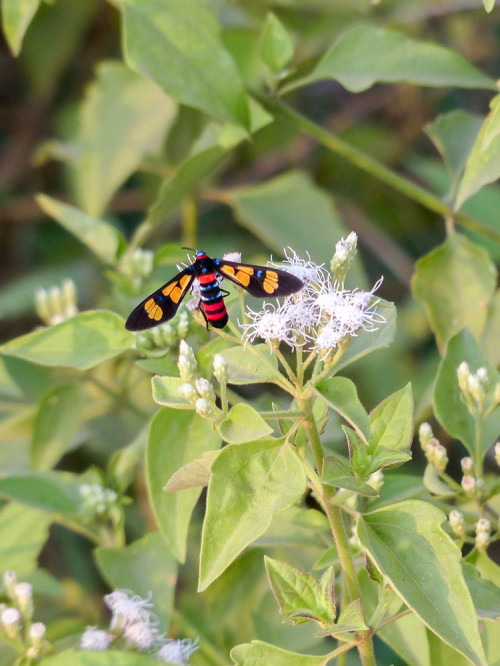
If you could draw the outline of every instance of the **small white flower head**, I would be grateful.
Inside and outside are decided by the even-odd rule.
[[[215,354],[213,360],[213,373],[219,383],[223,384],[227,383],[228,379],[228,366],[227,362],[221,354]]]
[[[121,631],[126,627],[135,623],[151,623],[156,625],[158,621],[156,617],[149,609],[153,606],[150,600],[151,597],[144,599],[138,595],[134,595],[130,590],[118,589],[104,596],[104,601],[112,613],[111,623],[110,627],[112,631]]]
[[[463,458],[460,460],[462,471],[465,475],[466,474],[472,470],[474,465],[472,457],[468,456]]]
[[[470,369],[467,362],[463,361],[457,369],[457,377],[459,386],[463,393],[467,393],[468,389],[468,381],[470,374]]]
[[[242,262],[241,261],[241,252],[231,252],[223,254],[223,258],[224,260],[233,262],[238,263]]]
[[[196,400],[195,407],[196,411],[202,418],[210,420],[217,420],[216,406],[210,401],[205,398],[201,398],[201,397]]]
[[[489,384],[489,381],[487,368],[483,367],[481,367],[476,371],[476,376],[481,384],[487,389]]]
[[[80,640],[80,650],[97,651],[106,651],[108,648],[112,640],[112,635],[105,631],[97,629],[96,627],[87,627]]]
[[[272,304],[264,302],[261,311],[254,311],[248,308],[247,311],[248,323],[241,325],[245,332],[245,337],[247,341],[252,342],[257,338],[261,338],[272,348],[275,343],[284,342],[293,348],[295,347],[298,339],[297,333],[290,321],[287,313],[283,306],[276,306]]]
[[[7,608],[2,611],[1,617],[1,621],[4,629],[7,635],[11,638],[16,639],[20,636],[21,630],[21,615],[20,611],[16,608]]]
[[[99,518],[103,518],[107,516],[116,504],[118,500],[118,496],[116,492],[111,489],[102,487],[98,484],[83,484],[79,487],[80,501],[80,513],[86,520],[90,521]]]
[[[489,532],[477,532],[475,539],[475,544],[477,548],[481,553],[486,551],[490,541],[490,536]]]
[[[337,347],[340,341],[349,336],[356,336],[359,330],[372,331],[376,330],[380,324],[385,323],[385,318],[377,311],[378,299],[373,300],[373,295],[382,282],[381,278],[374,286],[370,292],[352,291],[344,289],[336,283],[327,287],[317,296],[317,304],[319,310],[317,324],[321,327],[315,343],[316,349],[328,352]]]
[[[433,435],[432,429],[429,423],[423,422],[419,428],[419,440],[422,450],[425,451],[427,447],[429,440],[432,439]]]
[[[470,475],[464,475],[461,482],[462,487],[464,491],[468,494],[469,494],[473,493],[476,487],[476,480],[474,476]]]
[[[23,616],[30,619],[33,615],[34,608],[33,605],[33,593],[31,584],[25,582],[21,582],[15,585],[14,595],[20,610]]]
[[[196,380],[196,389],[200,397],[206,399],[211,402],[215,402],[215,392],[211,383],[208,379],[204,378],[200,378]]]
[[[499,441],[497,442],[496,443],[494,449],[495,460],[498,466],[500,466],[500,441]]]
[[[180,340],[178,364],[180,375],[184,382],[188,383],[192,383],[196,377],[197,367],[197,362],[194,353],[192,349],[185,340]]]
[[[68,278],[63,283],[61,287],[55,286],[48,289],[40,288],[35,291],[35,308],[39,316],[47,326],[55,325],[72,317],[78,312],[76,287],[73,281]]]
[[[177,335],[179,339],[183,339],[187,336],[188,332],[189,324],[189,318],[185,309],[183,307],[178,313],[176,320],[177,331]]]
[[[460,511],[456,510],[452,510],[449,515],[449,521],[451,528],[456,535],[463,538],[466,536],[465,530],[464,519],[463,515]]]
[[[185,398],[194,405],[199,396],[197,391],[193,384],[187,383],[183,383],[179,388],[179,395]]]
[[[148,622],[139,622],[141,621],[130,624],[126,624],[123,635],[128,641],[140,650],[146,650],[152,647],[157,640],[158,636],[158,631],[157,627]]]
[[[282,262],[276,262],[272,261],[268,262],[268,266],[284,270],[299,278],[305,285],[299,294],[303,295],[304,291],[307,293],[311,290],[317,290],[323,286],[328,279],[328,275],[324,268],[324,264],[318,265],[311,260],[309,254],[307,254],[308,260],[301,259],[291,247],[284,250],[285,260]]]
[[[485,389],[477,375],[478,374],[474,374],[469,376],[467,383],[467,387],[468,391],[479,405],[483,405],[484,401],[486,397],[486,393]]]
[[[425,451],[425,455],[430,465],[433,465],[438,472],[443,472],[448,464],[448,458],[446,449],[440,443],[436,438],[431,438],[428,442]]]
[[[491,529],[491,521],[485,518],[482,518],[477,521],[476,526],[476,533],[485,532],[490,533]]]
[[[34,644],[42,641],[46,634],[46,625],[42,622],[36,622],[31,625],[29,633],[31,642]]]
[[[182,666],[188,666],[189,659],[194,652],[199,649],[198,640],[193,641],[190,639],[177,640],[173,639],[167,639],[160,649],[156,654],[156,657],[165,662]]]

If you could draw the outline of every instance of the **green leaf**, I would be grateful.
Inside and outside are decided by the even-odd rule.
[[[300,254],[308,252],[316,263],[330,262],[335,250],[335,245],[346,232],[332,203],[331,197],[315,185],[306,172],[294,170],[259,184],[240,188],[227,192],[238,221],[273,250],[282,253],[284,248],[290,245],[290,239],[293,239],[294,247]]]
[[[146,460],[147,480],[150,499],[158,524],[175,557],[181,562],[185,561],[187,535],[191,514],[201,491],[199,487],[191,488],[175,493],[164,492],[164,486],[174,473],[185,465],[199,459],[205,452],[216,450],[220,445],[220,439],[213,430],[211,424],[192,412],[180,411],[164,408],[155,416],[150,426]]]
[[[423,482],[426,489],[433,495],[443,498],[453,497],[457,494],[458,490],[450,487],[448,484],[441,480],[438,473],[433,465],[428,464],[426,467],[423,478]]]
[[[191,410],[194,409],[193,405],[185,398],[178,393],[185,382],[179,377],[160,376],[156,375],[151,379],[152,389],[152,394],[154,401],[163,406],[179,409]]]
[[[304,469],[295,452],[280,440],[270,439],[225,447],[213,463],[207,498],[207,508],[203,528],[200,562],[199,591],[203,590],[224,571],[243,549],[264,532],[269,525],[273,514],[277,511],[289,507],[303,495],[306,485],[306,479]]]
[[[274,13],[270,12],[267,16],[264,26],[260,51],[262,60],[269,68],[274,73],[278,73],[286,67],[292,59],[294,52],[294,46],[291,38],[284,26]]]
[[[364,495],[374,497],[378,495],[377,491],[371,486],[358,479],[350,468],[347,462],[343,460],[338,456],[329,455],[324,458],[323,467],[321,478],[321,482],[334,487],[343,488]]]
[[[41,3],[41,0],[2,0],[2,22],[5,35],[11,51],[17,57],[21,50],[21,45],[27,29],[31,22]]]
[[[35,509],[32,509],[12,501],[0,510],[0,571],[14,570],[19,577],[27,575],[36,569],[39,554],[49,536],[49,529],[52,518]]]
[[[362,605],[360,599],[356,599],[347,604],[340,614],[333,635],[340,636],[345,632],[362,631],[368,629],[365,622]],[[346,635],[345,639],[348,639]]]
[[[363,547],[378,569],[390,582],[395,591],[435,634],[479,666],[485,666],[486,662],[478,630],[474,606],[463,577],[460,561],[461,555],[460,550],[449,536],[442,530],[441,525],[446,519],[444,513],[428,503],[416,500],[409,500],[366,514],[358,520],[357,533]]]
[[[446,353],[440,364],[434,388],[434,410],[436,417],[448,434],[462,441],[471,455],[475,456],[476,442],[476,432],[474,419],[461,399],[461,392],[458,384],[457,373],[458,366],[464,361],[468,363],[471,372],[475,372],[481,367],[487,368],[489,381],[493,387],[500,380],[500,376],[484,357],[475,339],[469,331],[465,330],[459,333],[448,342]],[[482,451],[483,457],[500,431],[500,410],[496,409],[489,417],[484,420],[482,438]]]
[[[76,385],[59,386],[44,395],[40,403],[34,423],[31,450],[31,458],[32,468],[37,471],[44,471],[52,468],[70,448],[77,433],[83,421],[84,396],[80,387]]]
[[[91,651],[76,651],[69,649],[62,652],[56,655],[44,658],[39,662],[40,666],[72,666],[158,666],[158,660],[153,657],[114,650],[110,650],[101,652]]]
[[[328,656],[318,656],[298,654],[258,640],[255,640],[250,643],[241,644],[232,649],[230,655],[235,665],[240,666],[260,666],[267,664],[274,666],[325,666],[330,660]]]
[[[189,488],[198,487],[203,487],[208,485],[211,471],[211,466],[220,451],[206,451],[202,457],[182,467],[174,473],[163,489],[167,492],[175,492]]]
[[[334,568],[330,567],[325,572],[319,582],[310,574],[307,574],[299,569],[284,562],[264,556],[266,569],[272,591],[280,607],[280,611],[286,620],[292,620],[296,625],[313,619],[323,627],[329,626],[335,622],[336,609],[334,599]]]
[[[70,514],[77,513],[79,508],[79,489],[81,481],[77,476],[64,472],[47,472],[43,473],[23,474],[12,475],[8,477],[0,478],[0,494],[19,502],[41,510],[59,514]]]
[[[487,251],[458,233],[452,233],[445,242],[417,261],[417,269],[412,281],[412,287],[415,298],[425,306],[431,327],[435,334],[440,348],[454,335],[463,328],[469,328],[478,339],[482,335],[487,315],[487,305],[493,295],[496,285],[496,271]]]
[[[149,428],[150,422],[147,421],[133,440],[129,444],[114,452],[111,456],[108,465],[108,473],[110,477],[112,487],[122,493],[124,493],[135,478],[137,470],[143,461],[145,451],[147,444],[147,435]]]
[[[500,587],[500,566],[493,561],[486,552],[481,552],[475,549],[467,556],[467,561],[471,563],[475,566],[482,577],[494,583],[498,587]]]
[[[61,366],[87,370],[132,348],[136,337],[131,333],[125,330],[123,318],[113,312],[104,310],[96,310],[79,314],[59,324],[33,332],[11,340],[0,348],[2,354],[24,359],[45,366]]]
[[[69,232],[75,236],[95,253],[98,258],[107,264],[115,264],[118,256],[125,244],[124,236],[114,227],[110,224],[87,214],[75,207],[58,201],[44,194],[39,194],[35,199],[44,212],[58,222]]]
[[[158,154],[162,147],[166,131],[172,122],[177,111],[177,104],[163,93],[161,89],[149,79],[133,72],[120,62],[102,62],[98,65],[96,78],[89,87],[82,105],[78,141],[79,158],[76,170],[76,195],[79,206],[91,216],[98,217],[103,213],[112,196],[137,168],[145,157]]]
[[[174,594],[177,577],[177,563],[159,532],[152,532],[124,548],[98,548],[95,552],[96,562],[102,574],[112,589],[129,589],[146,599],[152,593],[152,602],[154,606],[154,612],[160,621],[160,631],[168,630],[170,623],[174,600]]]
[[[500,177],[500,95],[496,95],[490,105],[491,111],[486,118],[468,158],[463,176],[459,186],[454,209],[458,211],[464,202],[486,184],[493,182]]]
[[[410,451],[413,434],[413,398],[411,384],[407,384],[407,386],[391,395],[374,408],[370,414],[370,426],[371,434],[367,453],[372,457],[368,473],[372,473],[383,467],[391,467],[411,459]]]
[[[215,118],[249,128],[249,113],[243,85],[235,64],[228,52],[223,47],[220,35],[220,27],[208,3],[203,0],[172,0],[166,3],[161,0],[123,0],[125,60],[129,66],[151,78],[169,95],[186,105],[194,107]]]
[[[373,331],[367,331],[360,329],[350,342],[348,347],[335,366],[335,371],[338,372],[350,364],[375,350],[390,346],[395,336],[396,330],[396,309],[393,303],[388,302],[381,299],[378,304],[376,310],[379,315],[385,319],[385,323],[379,325],[377,329]]]
[[[343,377],[335,377],[327,379],[312,387],[314,392],[327,403],[329,407],[339,413],[358,433],[367,442],[370,436],[370,424],[368,415],[366,411],[358,398],[356,386],[350,379]]]
[[[488,310],[488,314],[484,332],[481,341],[481,346],[485,353],[486,358],[496,367],[500,367],[500,345],[497,344],[500,337],[500,289],[497,289],[493,299],[490,303]]]
[[[369,88],[378,82],[394,83],[399,82],[407,82],[427,86],[496,89],[495,82],[489,77],[483,74],[457,53],[438,45],[411,39],[401,33],[372,25],[357,25],[346,30],[326,53],[308,76],[285,87],[284,91],[324,79],[332,78],[339,81],[350,92],[359,92]]]
[[[244,403],[238,403],[231,408],[226,419],[218,425],[218,431],[224,441],[233,444],[237,444],[263,438],[272,434],[273,430],[260,415],[256,410],[249,405]]]
[[[228,382],[232,384],[241,385],[254,383],[273,382],[280,376],[277,358],[265,344],[259,344],[250,348],[250,344],[245,347],[238,346],[220,352],[228,365]]]
[[[485,619],[496,620],[500,620],[500,587],[485,578],[482,578],[476,568],[471,564],[462,561],[463,570],[466,583],[474,603],[478,617]]]
[[[452,177],[451,194],[455,193],[458,181],[462,174],[466,161],[480,131],[483,121],[483,117],[461,110],[456,110],[440,115],[431,123],[425,126],[425,131],[435,145],[442,157],[445,165]]]

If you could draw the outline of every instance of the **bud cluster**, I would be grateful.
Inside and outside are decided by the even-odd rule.
[[[6,571],[3,577],[4,586],[11,605],[0,604],[0,637],[3,632],[8,638],[16,642],[19,648],[27,659],[34,659],[46,653],[50,644],[45,640],[46,628],[44,624],[40,622],[32,623],[34,612],[33,592],[31,584],[24,582],[17,582],[17,577],[13,571]]]
[[[51,326],[65,321],[78,313],[76,287],[72,279],[66,279],[63,283],[61,287],[54,286],[48,289],[42,288],[37,289],[35,293],[35,310],[40,318],[46,326]]]
[[[152,251],[139,248],[137,248],[130,254],[125,254],[120,263],[120,272],[129,279],[134,289],[137,289],[145,278],[150,275],[153,269],[154,261],[154,255]]]
[[[169,321],[145,331],[141,331],[136,334],[136,345],[138,350],[149,356],[163,356],[168,350],[177,346],[180,340],[183,340],[188,335],[189,318],[186,310],[182,307],[173,321]]]
[[[331,261],[330,267],[334,280],[341,284],[343,284],[348,271],[357,252],[357,235],[352,231],[346,238],[342,238],[337,243],[335,253]]]
[[[449,520],[450,526],[454,533],[461,538],[465,540],[466,534],[464,516],[460,511],[456,510],[452,510],[449,515]]]
[[[486,416],[500,404],[500,382],[493,387],[488,375],[488,370],[484,367],[479,368],[476,373],[472,373],[467,363],[464,360],[457,369],[457,377],[462,399],[471,414],[476,417],[481,416]],[[492,400],[488,402],[488,395],[493,388],[493,393]]]
[[[202,418],[214,421],[220,420],[222,416],[222,411],[216,406],[216,394],[213,385],[208,379],[197,377],[198,369],[196,358],[192,349],[184,340],[181,340],[178,364],[180,376],[184,383],[179,387],[179,394],[191,403]],[[217,364],[219,374],[227,373],[227,363],[224,370],[219,360]],[[225,365],[225,360],[221,357],[219,357]]]
[[[113,510],[118,506],[119,500],[118,494],[111,489],[103,487],[97,484],[83,484],[79,486],[80,504],[80,513],[86,522],[92,522],[97,519],[102,520],[109,518]]]
[[[424,422],[421,425],[419,429],[419,440],[423,451],[429,464],[433,466],[438,473],[444,472],[448,463],[448,458],[446,449],[433,435],[431,427],[428,423]]]

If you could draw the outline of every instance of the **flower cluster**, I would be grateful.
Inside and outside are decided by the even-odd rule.
[[[45,640],[46,628],[42,622],[32,622],[34,612],[33,593],[31,584],[24,582],[17,582],[17,577],[13,571],[7,571],[4,575],[3,580],[7,595],[12,605],[0,604],[0,636],[3,632],[7,638],[15,642],[29,661],[45,654],[49,648],[49,643]]]
[[[125,253],[120,262],[119,268],[121,273],[129,279],[134,289],[138,289],[142,281],[149,276],[153,269],[154,263],[154,255],[152,251],[148,250],[144,250],[140,248],[136,248],[131,254]]]
[[[136,348],[147,357],[164,356],[167,350],[177,347],[179,341],[184,339],[188,336],[189,319],[187,311],[182,305],[174,321],[168,321],[160,325],[144,331],[140,331],[136,333]]]
[[[79,486],[80,504],[80,513],[86,522],[90,522],[98,519],[102,520],[108,518],[114,509],[118,504],[119,498],[116,492],[111,489],[103,487],[97,484],[83,484]]]
[[[463,361],[457,369],[457,378],[459,387],[461,391],[461,399],[466,405],[472,416],[480,416],[487,417],[500,403],[500,383],[493,386],[489,376],[487,368],[481,367],[474,373],[471,371],[467,362]],[[493,393],[492,399],[488,399],[491,389]]]
[[[371,331],[376,330],[385,320],[376,308],[380,301],[373,297],[374,292],[380,287],[381,279],[376,283],[371,291],[349,290],[344,287],[343,279],[355,253],[355,245],[350,235],[347,240],[340,240],[332,263],[336,271],[334,275],[330,275],[323,265],[314,264],[310,257],[305,260],[301,258],[291,249],[285,251],[285,261],[280,264],[269,262],[270,267],[283,269],[301,279],[305,283],[302,290],[285,298],[282,304],[276,305],[265,302],[259,311],[247,310],[248,322],[243,324],[246,339],[252,342],[257,338],[263,339],[271,346],[284,342],[293,348],[301,347],[308,350],[319,352],[324,356],[336,348],[344,341],[359,334],[360,330]]]
[[[80,642],[80,649],[91,651],[106,651],[120,638],[124,639],[128,649],[134,652],[146,652],[165,662],[187,666],[191,654],[198,649],[198,641],[167,639],[158,632],[159,621],[151,609],[153,605],[150,597],[145,599],[128,590],[117,589],[105,596],[104,600],[112,614],[108,630],[99,629],[95,627],[88,627],[82,636]]]
[[[78,313],[76,287],[72,279],[66,279],[63,283],[61,287],[54,286],[49,289],[39,288],[35,293],[35,308],[38,315],[46,326],[51,326],[62,322],[72,317]]]

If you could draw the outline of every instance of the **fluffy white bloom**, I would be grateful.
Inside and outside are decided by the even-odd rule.
[[[149,610],[153,605],[150,601],[150,597],[146,599],[134,594],[129,590],[118,589],[105,596],[104,601],[112,613],[111,630],[121,630],[130,625],[136,623],[157,624],[157,617]]]
[[[113,637],[106,631],[97,629],[96,627],[88,627],[80,639],[80,649],[92,651],[103,651],[107,650]]]
[[[157,639],[158,637],[158,631],[156,627],[149,623],[149,622],[135,622],[126,626],[124,630],[124,636],[128,641],[141,650],[145,650],[151,648]]]
[[[303,281],[305,286],[301,293],[305,291],[308,292],[312,286],[316,285],[316,291],[329,280],[327,271],[323,268],[324,264],[318,265],[313,262],[307,252],[307,260],[301,259],[292,248],[286,248],[284,252],[285,256],[285,261],[278,263],[272,261],[268,262],[268,266],[284,270],[294,275]]]
[[[193,641],[189,639],[180,640],[168,639],[167,640],[157,653],[156,656],[163,661],[173,664],[177,664],[181,666],[188,666],[188,661],[192,653],[199,649],[198,640]]]
[[[15,608],[6,608],[1,615],[1,621],[5,628],[6,627],[16,625],[21,621],[21,615],[19,610]]]
[[[246,340],[253,342],[256,338],[260,338],[270,344],[274,341],[284,342],[293,348],[300,344],[298,333],[289,316],[289,312],[285,306],[276,306],[270,303],[264,302],[261,311],[254,311],[247,308],[247,315],[249,322],[241,325],[245,332]],[[294,319],[298,310],[294,307]],[[306,322],[305,316],[302,322]]]
[[[241,261],[241,252],[231,252],[223,254],[223,258],[224,260],[233,262],[238,263],[242,262]]]

